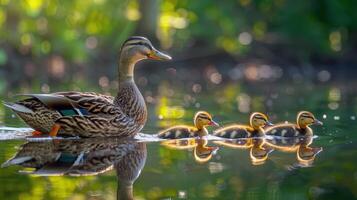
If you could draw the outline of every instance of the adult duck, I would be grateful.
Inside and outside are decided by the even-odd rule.
[[[47,133],[51,136],[61,135],[66,136],[93,137],[118,136],[133,136],[139,132],[145,124],[147,119],[147,111],[144,99],[137,87],[134,81],[134,69],[137,62],[145,59],[160,60],[170,60],[171,57],[155,49],[149,40],[145,37],[133,36],[126,40],[121,47],[118,63],[118,68],[119,74],[118,78],[119,86],[116,97],[86,92],[61,92],[49,94],[26,94],[27,98],[13,103],[5,103],[5,106],[10,108],[27,124],[34,129],[33,135],[38,135],[43,133]]]

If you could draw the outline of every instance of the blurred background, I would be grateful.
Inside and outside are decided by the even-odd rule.
[[[140,35],[148,37],[156,47],[172,56],[173,60],[169,62],[144,61],[139,63],[135,73],[135,80],[146,101],[149,111],[149,120],[142,132],[151,134],[174,124],[192,124],[193,114],[198,110],[206,110],[214,114],[214,119],[224,125],[234,122],[247,123],[249,112],[258,111],[267,113],[273,122],[290,121],[294,123],[298,110],[310,110],[326,124],[313,130],[318,137],[314,144],[324,149],[317,159],[316,166],[311,168],[290,170],[295,161],[295,155],[274,153],[265,166],[253,167],[250,163],[247,152],[222,148],[210,163],[199,165],[193,161],[191,152],[167,150],[156,143],[148,146],[149,158],[143,172],[135,186],[135,194],[143,199],[155,199],[185,195],[192,199],[216,198],[221,199],[355,199],[357,195],[356,149],[357,89],[357,3],[353,0],[226,0],[222,1],[210,0],[201,1],[187,0],[75,0],[69,1],[51,0],[0,0],[0,100],[13,101],[16,93],[46,93],[70,90],[96,92],[115,95],[117,86],[117,60],[121,45],[129,36]],[[4,187],[0,187],[0,199],[114,199],[116,188],[116,180],[113,172],[102,176],[78,178],[64,177],[40,177],[18,176],[19,167],[2,169],[0,181]],[[1,104],[0,109],[0,126],[22,127],[27,126]],[[0,164],[11,158],[22,141],[5,141],[0,146]]]
[[[231,0],[218,3],[213,0],[202,1],[174,0],[130,0],[116,1],[112,0],[70,1],[46,0],[0,0],[0,92],[10,87],[19,87],[26,88],[34,85],[41,87],[43,92],[50,91],[53,83],[59,84],[88,82],[103,87],[109,86],[112,80],[116,80],[116,61],[121,44],[130,35],[142,35],[148,37],[156,46],[169,52],[174,58],[171,66],[188,66],[193,67],[191,63],[200,62],[220,70],[225,63],[231,67],[243,63],[253,64],[252,66],[267,64],[255,70],[251,67],[247,74],[248,79],[262,79],[278,78],[287,74],[281,74],[280,70],[268,65],[276,65],[280,68],[299,66],[298,68],[314,65],[313,69],[322,65],[327,71],[320,74],[322,81],[329,78],[329,70],[348,69],[356,65],[357,37],[357,4],[352,0],[333,0],[317,1],[303,0],[298,2],[291,0]],[[260,70],[265,74],[260,77],[254,77]],[[158,71],[162,68],[152,68],[142,70]],[[151,65],[163,65],[155,63]],[[238,80],[239,75],[235,74]]]
[[[357,59],[355,55],[357,51],[357,4],[352,0],[301,1],[285,0],[232,0],[220,2],[218,6],[216,1],[160,0],[137,0],[125,1],[103,0],[82,1],[34,0],[0,0],[0,92],[5,100],[17,93],[47,93],[65,90],[92,91],[109,94],[115,94],[117,86],[117,60],[121,45],[129,36],[140,35],[148,37],[156,47],[173,56],[173,62],[159,62],[145,61],[138,64],[135,79],[149,106],[152,119],[181,119],[186,111],[191,113],[200,108],[211,108],[215,105],[219,105],[219,112],[234,112],[247,113],[254,110],[273,111],[273,101],[281,99],[289,106],[313,108],[320,104],[319,100],[325,100],[327,109],[338,110],[340,102],[345,99],[347,105],[352,106],[357,85],[353,83],[357,76]],[[301,103],[290,105],[288,98]],[[313,86],[324,87],[320,90],[314,90]],[[6,109],[0,108],[1,114],[9,111]]]

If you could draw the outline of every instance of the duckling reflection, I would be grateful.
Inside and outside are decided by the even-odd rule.
[[[227,147],[237,149],[249,149],[249,154],[253,165],[259,165],[264,164],[266,160],[267,160],[269,155],[273,150],[274,149],[267,145],[266,144],[265,138],[241,138],[237,139],[229,140],[224,140],[214,141],[214,143]]]
[[[289,137],[291,138],[277,137],[267,138],[267,145],[279,151],[291,153],[295,153],[296,151],[296,158],[300,166],[302,166],[307,167],[312,165],[315,159],[316,155],[317,155],[324,149],[321,147],[310,147],[310,146],[313,142],[314,137],[310,136],[308,137]]]
[[[115,169],[118,177],[118,184],[117,197],[121,199],[133,199],[133,184],[138,177],[145,164],[147,155],[146,143],[137,142],[133,140],[125,140],[117,138],[87,138],[89,139],[67,140],[62,140],[38,142],[30,142],[23,144],[15,156],[4,163],[1,167],[7,167],[13,165],[19,165],[25,167],[33,168],[33,171],[24,171],[23,173],[41,176],[64,176],[62,175],[74,176],[97,175],[113,169]]]
[[[156,135],[158,138],[167,139],[176,139],[194,137],[198,136],[201,137],[208,135],[208,132],[206,128],[208,126],[219,126],[218,123],[213,120],[211,115],[207,112],[203,111],[200,111],[195,114],[194,119],[194,126],[180,125],[171,127],[166,129],[162,131]]]
[[[171,149],[183,150],[188,149],[193,149],[193,155],[196,162],[203,163],[209,161],[218,150],[219,148],[215,146],[208,146],[208,140],[205,138],[189,138],[185,139],[167,140],[160,143],[164,146]]]

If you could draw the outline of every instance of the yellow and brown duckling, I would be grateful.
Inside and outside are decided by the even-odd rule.
[[[264,114],[259,112],[255,112],[251,114],[250,119],[250,125],[245,125],[235,124],[215,130],[213,134],[214,136],[232,139],[241,138],[257,137],[261,137],[264,136],[264,127],[267,125],[272,125],[269,121],[267,116]]]
[[[52,136],[58,135],[65,136],[95,137],[114,136],[133,136],[139,132],[145,124],[147,119],[147,111],[144,99],[137,87],[134,81],[134,69],[137,62],[147,59],[158,60],[170,60],[171,57],[155,49],[149,40],[145,37],[133,36],[126,40],[121,47],[118,63],[118,68],[119,74],[118,79],[119,87],[116,97],[109,96],[88,92],[60,92],[49,94],[31,94],[23,95],[29,97],[14,103],[5,103],[5,106],[10,108],[26,123],[35,130],[32,134],[37,135],[47,133]]]
[[[208,135],[208,132],[206,128],[208,126],[219,126],[218,123],[213,120],[211,115],[208,112],[204,111],[200,111],[195,114],[194,119],[194,126],[180,125],[174,126],[166,129],[157,134],[157,137],[164,139],[177,139],[184,138],[197,137],[202,137]]]
[[[296,124],[288,123],[283,123],[279,124],[269,127],[265,130],[266,135],[271,135],[285,137],[307,136],[312,136],[313,134],[313,130],[308,126],[313,125],[323,125],[323,123],[317,119],[315,117],[311,112],[306,111],[302,111],[298,113],[297,118],[297,122]]]

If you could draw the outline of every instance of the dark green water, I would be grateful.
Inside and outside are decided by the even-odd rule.
[[[322,83],[314,81],[255,82],[233,81],[222,82],[215,80],[183,82],[167,80],[156,83],[150,83],[143,79],[140,88],[146,98],[149,110],[149,120],[142,133],[153,134],[166,127],[177,124],[191,124],[194,112],[198,110],[206,110],[214,115],[214,119],[224,125],[234,122],[248,123],[249,112],[256,111],[266,112],[274,123],[287,120],[294,122],[296,114],[299,110],[310,110],[325,124],[321,127],[313,127],[316,136],[310,147],[322,147],[322,151],[307,165],[298,161],[296,152],[284,152],[278,149],[271,152],[263,164],[256,165],[252,162],[249,149],[242,149],[223,147],[208,140],[208,146],[219,146],[219,150],[207,162],[196,162],[192,148],[181,150],[164,147],[159,142],[133,143],[135,145],[142,145],[138,155],[144,156],[139,161],[144,163],[141,173],[133,184],[134,198],[139,199],[330,199],[357,199],[357,101],[355,81],[347,83],[341,81]],[[29,169],[19,166],[0,167],[0,199],[116,199],[118,183],[116,172],[124,174],[133,167],[129,164],[123,164],[113,169],[96,175],[82,176],[60,176],[54,177],[28,175],[18,172]],[[14,156],[19,147],[27,141],[21,140],[2,140],[0,144],[0,164]],[[0,124],[13,127],[26,127],[23,123],[13,117],[11,112],[0,106]],[[126,177],[121,177],[118,185],[123,186]],[[3,94],[2,99],[9,99],[8,94]],[[121,146],[120,141],[113,146]],[[48,142],[50,146],[58,143]],[[103,144],[110,143],[103,140]]]

